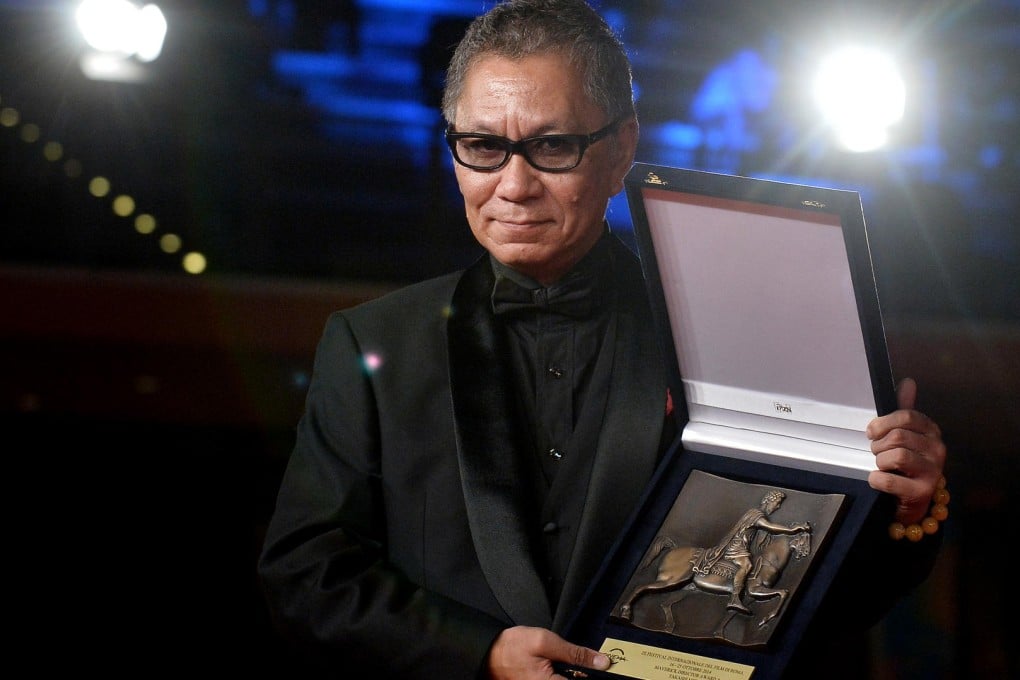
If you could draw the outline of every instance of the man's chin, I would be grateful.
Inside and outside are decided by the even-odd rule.
[[[503,264],[543,284],[548,285],[558,279],[564,273],[566,268],[560,260],[552,258],[546,250],[531,249],[526,252],[516,251],[510,252],[504,251],[489,251]]]

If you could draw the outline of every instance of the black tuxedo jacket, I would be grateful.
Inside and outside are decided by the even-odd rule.
[[[660,439],[666,419],[666,381],[638,258],[612,236],[612,274],[618,312],[606,336],[611,358],[610,389],[587,480],[582,479],[556,503],[565,520],[559,524],[574,548],[558,606],[551,610],[531,542],[539,529],[526,523],[536,515],[522,489],[524,452],[518,450],[519,424],[512,416],[515,398],[502,336],[489,305],[494,276],[487,255],[464,271],[420,283],[330,317],[317,350],[314,371],[296,441],[267,534],[259,569],[274,616],[283,630],[325,652],[324,660],[345,678],[363,670],[374,677],[474,678],[495,635],[510,624],[563,629],[650,479],[660,455]]]
[[[306,405],[258,566],[274,622],[293,643],[306,646],[298,658],[314,659],[329,677],[414,678],[451,680],[476,678],[492,640],[509,625],[531,625],[563,630],[648,484],[670,436],[666,409],[666,375],[638,259],[613,237],[611,254],[616,313],[603,343],[611,361],[608,396],[595,449],[567,493],[551,496],[571,558],[557,608],[550,608],[534,543],[536,513],[522,487],[526,450],[522,449],[504,341],[489,303],[494,278],[487,256],[463,271],[417,284],[330,317],[318,348]],[[839,676],[831,659],[862,659],[863,637],[847,638],[843,631],[861,633],[930,572],[940,541],[892,542],[884,534],[889,517],[873,514],[831,588],[788,675],[792,677],[861,676],[856,664],[840,664],[854,672]]]

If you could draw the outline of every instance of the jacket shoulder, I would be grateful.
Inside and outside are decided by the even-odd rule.
[[[463,271],[457,271],[396,289],[371,300],[366,301],[347,309],[336,312],[333,315],[341,315],[354,325],[369,323],[393,323],[401,318],[406,323],[423,316],[432,318],[437,310],[441,312],[449,303],[458,282],[463,275]]]

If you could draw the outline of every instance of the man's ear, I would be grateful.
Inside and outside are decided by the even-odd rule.
[[[634,162],[639,135],[639,125],[636,117],[632,116],[621,122],[616,133],[616,146],[612,170],[613,183],[612,196],[623,190],[624,179]]]

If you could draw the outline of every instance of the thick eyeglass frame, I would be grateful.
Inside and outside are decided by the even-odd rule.
[[[600,129],[588,134],[552,134],[535,136],[514,141],[502,136],[482,133],[453,132],[452,125],[445,130],[445,138],[455,160],[464,167],[481,172],[494,172],[505,166],[514,154],[519,154],[534,168],[543,172],[560,173],[572,170],[580,164],[588,147],[611,134],[623,120],[617,119]],[[562,167],[546,167],[535,162],[526,152],[526,144],[543,140],[557,140],[574,143],[579,148],[576,162],[571,165]],[[505,156],[498,164],[481,166],[467,163],[460,158],[456,150],[457,142],[463,139],[475,139],[488,141],[503,149]]]

